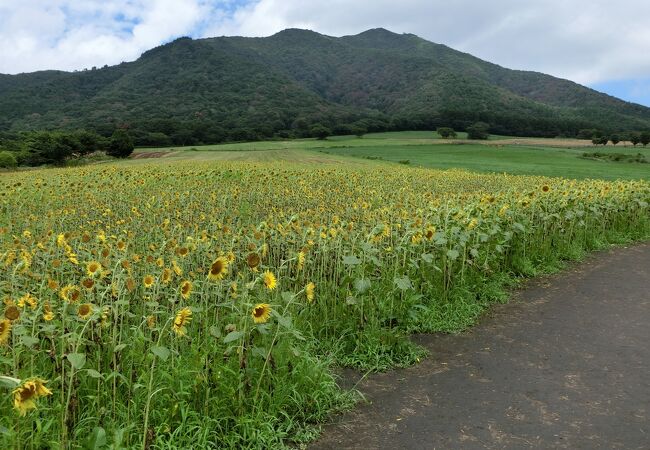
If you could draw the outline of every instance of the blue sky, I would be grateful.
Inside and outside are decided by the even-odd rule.
[[[289,27],[305,28],[334,36],[358,33],[370,28],[383,27],[396,32],[412,33],[509,68],[537,71],[572,80],[626,100],[650,106],[650,25],[650,0],[490,0],[340,0],[0,0],[0,73],[17,73],[48,69],[76,70],[137,59],[146,50],[184,35],[200,38],[225,35],[266,36]]]

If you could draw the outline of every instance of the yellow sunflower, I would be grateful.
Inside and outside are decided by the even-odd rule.
[[[275,276],[272,272],[268,270],[264,272],[263,277],[263,281],[265,286],[270,290],[272,290],[276,288],[277,284],[277,280]]]
[[[54,314],[49,303],[45,303],[43,307],[43,319],[46,321],[50,321],[54,319]]]
[[[29,307],[33,310],[38,306],[38,302],[36,298],[29,293],[27,293],[21,297],[18,301],[18,306],[22,308],[26,306],[24,305],[29,305]]]
[[[303,251],[299,251],[297,255],[297,263],[296,267],[297,271],[301,271],[303,269],[305,261],[305,254]]]
[[[164,284],[166,284],[170,282],[172,278],[172,274],[173,274],[172,270],[168,268],[164,268],[162,273],[161,280]]]
[[[224,257],[218,257],[212,264],[209,271],[208,279],[212,281],[222,280],[224,276],[228,271],[228,260]]]
[[[65,301],[72,303],[77,302],[80,298],[81,292],[78,287],[74,285],[67,285],[62,288],[59,294],[61,298]]]
[[[35,402],[38,398],[51,395],[52,393],[45,385],[46,381],[39,378],[34,378],[25,381],[13,390],[14,408],[19,412],[20,416],[25,416],[28,411],[36,408],[36,404]]]
[[[78,306],[77,314],[80,318],[86,320],[92,315],[93,309],[91,304],[85,303],[87,304],[82,304]]]
[[[89,277],[94,277],[100,275],[102,267],[100,263],[96,261],[91,261],[86,264],[86,272]]]
[[[8,319],[2,319],[4,320],[0,320],[0,345],[6,345],[9,340],[11,333],[11,321]]]
[[[88,290],[92,290],[94,286],[95,282],[92,278],[86,278],[81,283],[84,288]]]
[[[13,321],[17,320],[20,316],[20,309],[16,306],[12,304],[9,304],[5,309],[4,314],[5,318],[11,321]]]
[[[153,285],[155,281],[155,279],[154,277],[150,275],[146,275],[143,279],[143,284],[145,288],[151,288]]]
[[[246,258],[246,262],[249,268],[255,271],[256,271],[260,263],[260,257],[257,253],[253,252],[248,254]]]
[[[257,304],[253,309],[251,315],[255,323],[261,324],[262,323],[266,323],[270,317],[271,309],[269,304],[264,303],[262,304]]]
[[[187,307],[180,310],[176,315],[173,323],[172,328],[174,332],[177,336],[185,336],[187,332],[186,325],[192,320],[192,311]]]
[[[185,280],[181,283],[180,288],[180,293],[182,298],[186,300],[190,297],[193,287],[192,283],[187,280]]]
[[[312,303],[314,299],[315,295],[315,285],[313,282],[309,282],[305,287],[305,291],[306,297],[309,303]]]

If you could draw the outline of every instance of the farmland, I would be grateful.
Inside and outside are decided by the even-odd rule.
[[[0,333],[0,447],[5,448],[111,445],[117,448],[277,447],[309,441],[317,433],[316,425],[332,413],[352,406],[356,398],[338,387],[333,368],[340,365],[371,372],[415,364],[426,354],[408,339],[410,332],[457,331],[471,325],[490,303],[507,299],[504,289],[519,277],[559,268],[565,259],[579,258],[587,250],[650,236],[650,187],[646,165],[580,160],[577,150],[528,147],[499,147],[430,143],[425,136],[398,136],[224,145],[212,148],[142,150],[139,154],[158,152],[166,156],[72,168],[5,173],[0,176],[0,296],[3,300]],[[521,160],[509,158],[471,161],[478,152],[525,152]],[[495,172],[528,173],[520,175],[427,169],[455,165]],[[586,179],[590,173],[624,181],[540,177],[541,173]],[[543,169],[529,162],[540,151],[546,151]],[[409,165],[392,163],[380,160],[409,160]],[[567,156],[557,164],[551,160],[565,152]],[[448,160],[430,157],[437,151]]]
[[[574,139],[515,138],[503,136],[492,136],[486,141],[465,140],[465,133],[459,133],[459,140],[444,140],[431,131],[372,133],[359,138],[352,136],[332,137],[326,140],[304,140],[272,141],[187,147],[140,149],[137,153],[142,156],[152,153],[176,159],[211,160],[280,160],[285,161],[315,159],[322,161],[328,159],[355,165],[378,160],[407,163],[416,166],[442,169],[459,168],[488,173],[503,173],[544,176],[555,176],[580,179],[595,178],[614,180],[619,179],[650,179],[650,164],[609,162],[584,158],[583,154],[597,151],[607,154],[640,155],[650,162],[650,148],[622,143],[616,146],[593,146],[590,141]]]

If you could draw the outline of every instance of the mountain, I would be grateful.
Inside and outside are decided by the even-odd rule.
[[[534,72],[510,70],[411,34],[396,34],[384,29],[372,29],[356,35],[336,38],[301,29],[288,29],[266,38],[225,37],[202,39],[181,38],[146,52],[136,61],[103,68],[74,72],[46,71],[15,75],[0,75],[0,131],[86,127],[108,135],[116,127],[129,127],[139,142],[170,139],[175,143],[200,142],[279,136],[307,135],[311,126],[321,124],[343,131],[361,127],[368,130],[395,129],[430,129],[441,125],[461,129],[477,121],[487,122],[494,133],[524,135],[571,135],[584,128],[598,128],[609,131],[650,129],[650,108],[620,100],[569,81]]]

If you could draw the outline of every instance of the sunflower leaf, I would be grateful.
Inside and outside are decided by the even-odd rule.
[[[90,377],[98,379],[103,378],[103,375],[99,372],[93,369],[87,369],[86,372]]]
[[[163,346],[154,346],[149,350],[155,355],[162,359],[163,361],[167,360],[170,354],[170,350],[167,348]]]
[[[460,253],[456,250],[455,249],[451,249],[447,251],[447,255],[451,260],[455,260],[459,257]]]
[[[354,255],[348,255],[343,258],[343,264],[348,265],[357,265],[361,263],[361,260]]]
[[[23,335],[21,338],[21,342],[26,346],[30,347],[35,345],[40,342],[39,341],[38,339],[28,335]]]
[[[288,329],[293,329],[291,317],[285,317],[277,313],[276,317],[279,324],[284,327]]]
[[[227,343],[232,342],[237,340],[241,338],[244,334],[244,332],[242,331],[233,331],[224,337],[223,343]]]
[[[363,278],[362,279],[358,279],[354,281],[354,287],[356,291],[360,294],[362,294],[366,292],[371,287],[371,283],[369,279]]]
[[[73,367],[74,368],[78,370],[82,369],[86,362],[86,355],[82,353],[71,353],[66,356],[66,357]]]
[[[114,349],[114,353],[117,353],[124,349],[127,345],[128,344],[118,344]]]
[[[408,276],[404,276],[404,277],[394,279],[394,283],[398,289],[399,289],[403,291],[413,288],[412,283]]]
[[[87,439],[85,444],[85,448],[89,450],[96,450],[104,447],[107,443],[106,431],[101,427],[95,427],[90,434]]]

